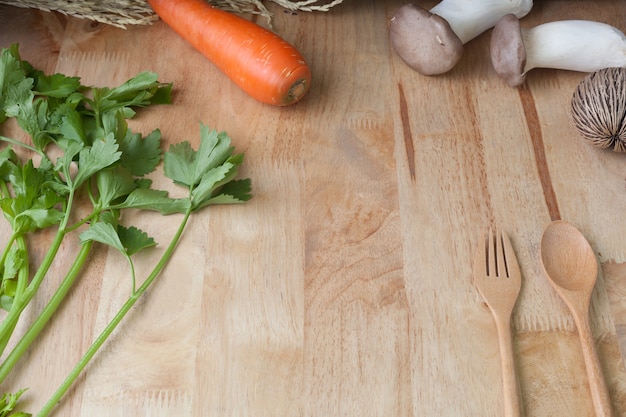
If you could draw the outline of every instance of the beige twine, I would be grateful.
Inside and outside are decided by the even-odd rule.
[[[85,18],[123,28],[129,25],[149,24],[158,18],[145,0],[8,0],[0,0],[0,3],[27,8],[33,8],[49,12],[54,11],[76,17]],[[237,13],[244,14],[250,13],[260,15],[266,18],[269,25],[271,25],[272,14],[263,4],[260,0],[207,0],[213,5],[218,8]],[[270,0],[287,10],[296,11],[327,11],[331,8],[343,2],[343,0],[303,0],[299,1],[279,0]]]

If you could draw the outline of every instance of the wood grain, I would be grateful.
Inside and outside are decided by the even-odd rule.
[[[213,208],[193,218],[177,254],[159,281],[135,309],[57,409],[56,415],[71,416],[341,416],[502,416],[501,375],[496,331],[490,312],[471,281],[472,259],[481,231],[496,224],[507,230],[519,260],[524,284],[513,317],[514,345],[526,415],[586,417],[594,413],[574,321],[543,275],[539,261],[539,243],[544,227],[556,216],[575,224],[590,242],[602,266],[591,302],[591,328],[617,415],[626,415],[626,266],[626,219],[626,166],[623,156],[592,148],[577,136],[569,116],[569,98],[584,74],[534,69],[523,89],[511,89],[498,79],[489,62],[489,32],[469,43],[458,67],[438,77],[424,77],[410,70],[388,46],[387,21],[403,1],[348,1],[327,13],[284,13],[275,5],[275,28],[285,39],[297,45],[312,67],[314,79],[310,94],[294,107],[272,108],[252,101],[162,23],[124,30],[56,14],[0,6],[0,47],[19,42],[23,57],[44,70],[80,76],[86,84],[105,85],[119,84],[142,70],[152,70],[174,85],[174,104],[141,111],[131,127],[146,133],[158,126],[169,144],[185,139],[197,144],[199,122],[229,133],[238,150],[247,153],[242,175],[252,178],[254,199],[242,206]],[[28,409],[34,411],[43,403],[124,299],[130,288],[124,264],[115,253],[101,250],[93,258],[71,297],[2,389],[30,388],[23,398]],[[626,31],[626,3],[620,0],[537,0],[524,26],[562,18],[584,18],[604,21]],[[165,243],[177,221],[139,213],[128,218]],[[32,317],[49,296],[67,264],[62,258],[24,319]],[[162,249],[157,249],[138,263],[145,273]],[[5,126],[2,134],[15,132],[15,126]],[[169,186],[157,175],[157,186]]]

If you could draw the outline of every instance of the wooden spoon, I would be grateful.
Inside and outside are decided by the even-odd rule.
[[[541,243],[541,259],[544,271],[552,285],[567,305],[573,315],[578,331],[591,391],[593,403],[597,416],[607,417],[613,415],[610,398],[596,351],[594,340],[590,329],[589,314],[590,299],[597,278],[598,266],[594,252],[585,238],[576,228],[567,222],[558,220],[548,225],[544,231]]]

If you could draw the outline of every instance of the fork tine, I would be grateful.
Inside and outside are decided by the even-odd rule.
[[[496,249],[497,270],[496,275],[500,277],[508,277],[507,265],[507,261],[505,248],[503,244],[504,237],[507,233],[500,231],[496,230],[495,235],[496,245]]]
[[[521,280],[521,275],[519,265],[513,249],[509,238],[506,232],[502,232],[502,238],[505,260],[506,258],[507,277],[512,278],[517,280]]]
[[[496,264],[496,253],[494,245],[494,236],[492,228],[489,229],[487,240],[487,275],[492,276],[497,273]]]

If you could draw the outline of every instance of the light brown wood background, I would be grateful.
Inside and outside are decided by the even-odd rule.
[[[209,417],[446,416],[502,416],[502,402],[496,330],[489,312],[471,281],[471,265],[477,241],[485,227],[499,225],[509,232],[523,271],[523,289],[514,314],[514,345],[527,417],[589,417],[593,411],[573,319],[542,275],[537,251],[544,226],[557,217],[575,224],[589,240],[602,266],[592,302],[592,325],[616,415],[626,415],[626,156],[591,148],[576,133],[569,118],[569,99],[585,74],[535,69],[522,89],[510,89],[496,77],[489,60],[489,32],[468,44],[460,65],[444,76],[424,77],[407,68],[388,46],[387,20],[404,1],[348,1],[327,13],[284,13],[275,6],[275,31],[299,48],[311,65],[315,82],[308,96],[294,107],[274,108],[253,102],[163,24],[122,29],[38,11],[0,6],[0,44],[4,47],[19,41],[22,56],[46,71],[78,75],[88,84],[113,86],[146,69],[175,86],[174,104],[141,112],[131,126],[144,134],[159,126],[167,142],[198,141],[199,122],[229,133],[236,148],[246,154],[242,175],[252,178],[254,199],[244,205],[211,208],[193,219],[173,261],[57,409],[58,416],[205,416]],[[36,412],[129,293],[128,272],[118,254],[101,249],[62,309],[3,389],[31,388],[23,398],[28,409]],[[604,21],[626,31],[626,4],[621,0],[538,0],[523,25],[573,18]],[[180,219],[138,214],[128,217],[165,244]],[[26,321],[40,307],[63,274],[63,260],[25,317]],[[147,271],[159,254],[159,249],[139,261],[139,271]],[[436,2],[420,2],[426,9]]]

